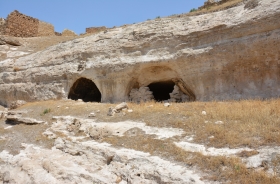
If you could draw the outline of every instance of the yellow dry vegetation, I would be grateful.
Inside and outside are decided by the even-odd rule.
[[[205,14],[213,12],[219,11],[230,8],[231,7],[233,7],[237,5],[242,2],[244,1],[242,0],[231,0],[229,1],[228,1],[224,3],[217,5],[215,5],[205,8],[194,11],[187,14],[189,16]]]
[[[96,141],[107,142],[117,147],[123,147],[142,151],[174,161],[185,164],[190,167],[198,168],[205,173],[205,180],[218,181],[224,183],[280,183],[279,173],[271,174],[267,173],[265,163],[262,168],[256,169],[247,168],[241,160],[243,158],[258,154],[258,151],[244,151],[230,157],[222,156],[207,156],[197,153],[188,152],[176,146],[174,143],[179,141],[186,136],[193,136],[193,142],[218,148],[227,147],[233,148],[248,147],[256,150],[263,146],[280,146],[280,99],[272,99],[268,100],[250,100],[215,102],[201,102],[179,103],[172,103],[169,107],[165,107],[163,103],[153,102],[145,102],[138,104],[132,103],[128,103],[129,108],[133,110],[131,113],[124,111],[113,116],[107,116],[108,109],[115,106],[117,104],[95,103],[87,103],[68,100],[56,100],[28,103],[17,110],[29,110],[28,116],[31,117],[51,122],[52,116],[64,116],[69,115],[84,118],[88,118],[89,113],[94,112],[96,113],[95,121],[106,122],[116,122],[129,120],[140,122],[145,122],[148,126],[159,127],[182,128],[185,132],[181,137],[177,136],[166,139],[156,139],[154,135],[146,135],[140,130],[134,129],[135,135],[127,134],[121,137],[115,136],[111,136],[105,137]],[[49,113],[41,115],[45,109],[51,109]],[[275,168],[280,166],[280,159],[279,162],[275,162]]]

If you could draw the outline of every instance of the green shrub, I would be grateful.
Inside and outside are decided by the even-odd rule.
[[[198,10],[194,8],[193,7],[190,11],[190,12],[194,12]]]
[[[40,113],[41,116],[51,112],[51,109],[49,108],[47,109],[45,109],[41,115]]]

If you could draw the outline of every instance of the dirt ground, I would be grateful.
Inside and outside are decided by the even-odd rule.
[[[229,177],[231,181],[250,182],[260,180],[264,182],[275,183],[279,181],[280,172],[276,171],[274,175],[264,174],[268,168],[260,166],[254,170],[247,168],[242,159],[257,155],[265,146],[268,149],[280,146],[280,110],[279,108],[280,102],[279,98],[265,101],[259,100],[231,101],[227,102],[203,102],[181,103],[173,103],[169,107],[165,107],[162,103],[155,102],[139,103],[141,104],[127,103],[132,112],[125,110],[112,116],[107,115],[109,107],[113,107],[118,104],[109,104],[85,102],[81,102],[70,100],[54,100],[28,103],[15,110],[18,111],[26,111],[23,116],[45,121],[47,124],[33,125],[27,125],[10,122],[0,119],[0,151],[7,150],[16,155],[21,149],[21,143],[28,143],[37,145],[46,148],[51,148],[54,141],[41,134],[55,122],[53,116],[59,116],[66,117],[70,116],[78,118],[87,119],[100,123],[105,122],[109,123],[124,122],[130,121],[144,123],[150,127],[171,129],[173,128],[183,130],[183,134],[164,139],[158,139],[155,135],[151,134],[147,135],[141,129],[135,128],[128,131],[122,136],[111,135],[98,138],[96,141],[109,143],[118,148],[127,148],[150,153],[172,161],[186,164],[197,167],[210,175],[205,179],[223,182]],[[232,149],[247,148],[251,151],[241,151],[231,156],[216,156],[187,151],[177,146],[173,143],[190,140],[192,145],[202,145],[206,147],[212,147],[216,149]],[[233,172],[236,165],[242,169],[242,173],[229,174]],[[94,113],[96,117],[89,117],[89,113]],[[234,168],[227,170],[222,170],[222,167]],[[280,159],[276,164],[278,169],[280,165]],[[217,171],[220,176],[215,178]]]

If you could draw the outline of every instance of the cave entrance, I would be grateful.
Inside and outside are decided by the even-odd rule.
[[[157,101],[162,101],[171,99],[169,93],[173,93],[172,92],[174,89],[175,83],[171,80],[167,81],[155,82],[148,85],[149,89],[153,92],[154,99]]]
[[[82,99],[85,102],[101,102],[101,94],[99,90],[93,81],[85,78],[80,78],[75,82],[71,88],[69,93],[68,98],[74,100]]]

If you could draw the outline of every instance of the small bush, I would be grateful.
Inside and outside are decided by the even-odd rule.
[[[160,19],[162,17],[158,16],[157,15],[156,19]]]
[[[40,113],[41,116],[51,112],[51,109],[49,108],[47,109],[45,109],[41,115]]]
[[[190,11],[190,12],[194,12],[198,10],[194,8],[193,7]]]

